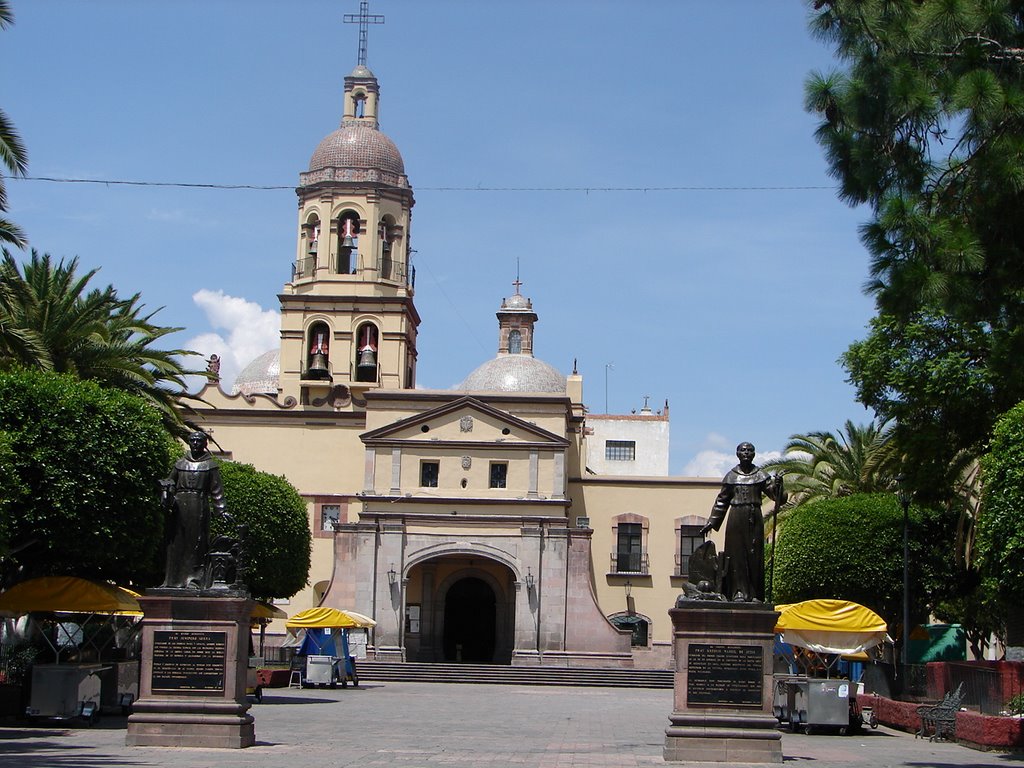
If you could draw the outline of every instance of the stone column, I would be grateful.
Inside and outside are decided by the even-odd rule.
[[[246,699],[246,681],[248,662],[249,625],[253,602],[245,596],[210,596],[185,590],[154,590],[138,599],[143,611],[140,695],[128,720],[126,742],[127,746],[242,748],[255,744],[254,719],[248,712],[250,705]]]
[[[773,632],[778,613],[769,605],[759,604],[682,600],[678,608],[668,611],[673,625],[673,646],[675,661],[674,704],[666,734],[664,757],[665,761],[755,763],[782,763],[781,736],[773,712]]]
[[[380,527],[377,561],[376,587],[377,623],[375,639],[377,658],[391,660],[404,660],[404,650],[401,646],[401,626],[404,618],[401,614],[402,607],[402,571],[404,559],[403,552],[405,528],[401,523],[382,523]],[[391,583],[389,574],[393,568],[395,572],[395,583]]]

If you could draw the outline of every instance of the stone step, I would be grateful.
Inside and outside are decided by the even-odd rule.
[[[358,663],[359,680],[374,681],[440,682],[475,684],[497,684],[642,688],[673,688],[673,670],[649,669],[596,668],[491,665],[460,663],[434,663],[394,662],[363,660]]]

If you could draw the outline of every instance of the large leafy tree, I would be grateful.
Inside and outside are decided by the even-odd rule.
[[[12,122],[4,112],[0,109],[0,162],[10,175],[24,175],[27,169],[27,152]],[[20,228],[3,216],[7,209],[6,188],[2,177],[0,177],[0,242],[7,242],[23,248],[26,237]],[[0,0],[0,31],[13,23],[13,16],[7,0]]]
[[[866,425],[857,425],[848,420],[839,434],[828,431],[819,431],[792,435],[785,447],[783,457],[766,462],[764,467],[783,474],[789,498],[786,508],[793,508],[815,500],[845,496],[857,493],[873,493],[891,490],[894,484],[896,453],[892,435],[892,427],[871,422]]]
[[[155,325],[152,313],[145,313],[138,294],[126,299],[120,298],[112,285],[102,289],[88,287],[96,269],[79,276],[77,259],[54,262],[50,256],[32,251],[30,259],[21,267],[11,253],[5,251],[0,270],[0,367],[5,364],[68,373],[138,395],[159,408],[167,428],[181,435],[185,430],[180,408],[187,398],[184,376],[199,373],[184,368],[179,358],[196,353],[180,349],[160,350],[156,345],[166,336],[182,329]]]
[[[251,465],[224,461],[220,467],[227,509],[231,522],[218,520],[213,523],[214,533],[237,535],[239,525],[247,528],[245,537],[249,569],[247,583],[254,596],[267,599],[291,597],[307,584],[311,553],[311,536],[305,501],[285,478],[260,471]]]
[[[978,548],[984,572],[998,579],[1001,596],[1007,605],[1014,607],[1017,614],[1024,601],[1024,402],[1012,409],[999,420],[995,428],[990,450],[982,459],[984,482],[982,513],[978,523]]]
[[[63,574],[150,585],[159,570],[160,544],[163,537],[163,515],[156,481],[167,475],[177,448],[163,427],[156,409],[138,397],[65,374],[17,369],[0,375],[0,464],[3,468],[3,524],[8,540],[5,556],[0,559],[0,582],[7,583],[38,575]]]
[[[819,598],[845,599],[867,606],[887,620],[891,635],[902,620],[902,540],[903,512],[894,493],[858,494],[805,504],[792,512],[777,542],[773,594],[776,604]],[[917,623],[926,620],[931,607],[944,597],[950,581],[950,570],[944,542],[935,541],[928,531],[939,533],[945,528],[925,519],[931,512],[914,507],[910,509],[911,529],[910,541],[911,619]]]
[[[842,360],[862,402],[897,422],[897,435],[915,473],[918,493],[949,497],[957,474],[944,469],[964,452],[976,458],[997,414],[1024,397],[1024,377],[1017,362],[1024,353],[1024,167],[1024,8],[1021,0],[814,0],[811,29],[834,45],[844,71],[809,77],[806,106],[823,118],[817,133],[844,201],[870,207],[871,217],[860,234],[872,257],[867,291],[875,297],[879,312],[867,339],[852,347]]]

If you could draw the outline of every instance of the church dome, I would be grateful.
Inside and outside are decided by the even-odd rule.
[[[469,374],[463,382],[454,388],[458,390],[465,391],[542,392],[566,393],[566,377],[551,365],[530,355],[512,354],[499,356],[484,363]]]
[[[353,121],[344,121],[341,127],[324,138],[313,153],[309,166],[309,174],[329,168],[344,169],[372,169],[399,176],[405,175],[404,162],[398,149],[391,139],[379,130],[367,124]]]
[[[274,349],[259,356],[249,363],[237,376],[231,392],[233,395],[241,393],[246,395],[259,394],[276,394],[278,390],[280,374],[280,353],[278,349]]]

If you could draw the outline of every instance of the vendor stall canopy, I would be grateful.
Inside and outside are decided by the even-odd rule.
[[[288,620],[286,625],[288,629],[335,628],[369,628],[375,626],[376,622],[371,618],[362,614],[351,611],[322,607],[317,607],[297,613]]]
[[[780,613],[774,632],[782,634],[784,642],[821,653],[844,654],[853,654],[865,651],[891,639],[887,636],[887,625],[879,615],[864,606],[848,601],[829,599],[816,599],[798,603],[775,606]]]
[[[15,585],[0,595],[0,611],[12,614],[22,614],[35,612],[104,613],[142,616],[142,612],[137,599],[139,593],[108,583],[96,582],[70,576],[51,576],[32,579]]]

